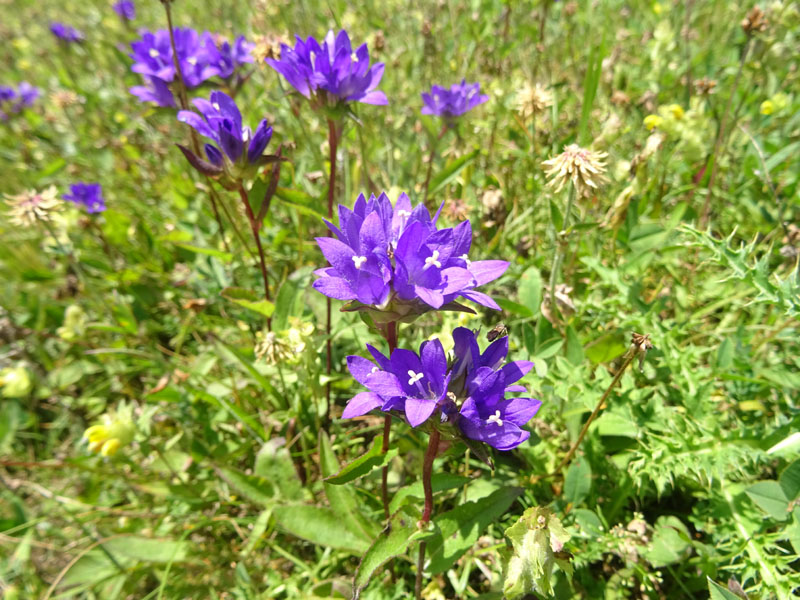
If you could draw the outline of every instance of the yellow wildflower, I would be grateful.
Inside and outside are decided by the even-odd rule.
[[[771,115],[775,109],[774,104],[771,100],[767,100],[762,102],[760,106],[760,113],[764,115]]]
[[[672,104],[667,107],[667,109],[672,115],[675,119],[679,120],[683,118],[684,114],[684,110],[680,105],[676,104]]]
[[[105,457],[112,457],[118,452],[119,448],[130,443],[134,439],[135,427],[132,419],[131,410],[123,405],[117,412],[103,415],[101,424],[91,426],[85,430],[83,437],[88,443],[88,450],[93,453],[98,453]]]
[[[662,126],[664,121],[662,117],[654,114],[650,114],[644,118],[643,123],[646,128],[651,131]]]

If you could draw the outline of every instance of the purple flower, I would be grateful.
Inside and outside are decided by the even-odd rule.
[[[379,366],[360,356],[348,356],[348,367],[353,377],[370,391],[357,394],[348,404],[343,413],[343,418],[360,416],[376,408],[386,411],[393,410],[403,411],[410,425],[416,427],[426,421],[444,400],[448,390],[449,377],[445,353],[440,340],[422,342],[418,354],[408,349],[395,349],[389,359],[372,346],[367,346]]]
[[[266,62],[286,78],[287,82],[306,98],[318,100],[324,105],[353,101],[377,105],[386,105],[388,101],[384,92],[374,89],[379,85],[384,69],[384,63],[377,63],[371,67],[369,53],[366,44],[362,44],[354,53],[347,32],[342,30],[335,36],[331,29],[321,44],[310,35],[305,42],[299,35],[293,49],[282,43],[280,60],[268,58]]]
[[[441,309],[462,297],[494,309],[500,308],[490,297],[473,289],[502,276],[509,264],[505,261],[470,261],[468,257],[472,235],[470,223],[466,221],[454,228],[436,229],[439,212],[432,218],[422,203],[413,209],[407,195],[402,192],[393,208],[384,192],[378,197],[371,196],[368,202],[361,194],[352,209],[339,205],[339,228],[325,221],[335,237],[317,238],[318,245],[331,266],[315,271],[318,278],[313,285],[319,292],[332,298],[360,303],[345,308],[355,310],[368,307],[374,318],[381,313],[390,320],[410,320],[431,309]]]
[[[203,136],[213,141],[217,146],[206,144],[205,149],[209,162],[213,165],[221,168],[227,165],[258,165],[265,149],[271,138],[273,130],[264,118],[259,124],[254,134],[248,126],[243,126],[241,114],[235,102],[223,92],[212,91],[209,100],[198,98],[192,102],[202,115],[186,110],[179,111],[177,118],[192,127]]]
[[[209,32],[199,33],[191,28],[174,28],[175,46],[182,77],[187,88],[194,89],[212,77],[228,78],[232,76],[236,68],[253,60],[248,53],[252,45],[240,36],[232,46],[227,42],[217,45],[214,35]],[[175,101],[169,85],[176,77],[169,31],[165,29],[154,32],[143,31],[141,39],[131,43],[132,52],[130,56],[133,60],[132,70],[143,77],[144,85],[131,88],[130,92],[141,100],[154,102],[160,106],[175,107]]]
[[[8,119],[10,115],[19,113],[25,108],[31,107],[41,94],[41,90],[24,81],[19,83],[16,89],[12,86],[0,86],[0,120],[4,121]]]
[[[83,33],[71,26],[61,23],[55,22],[50,25],[51,33],[61,40],[68,43],[78,43],[84,41],[85,38]]]
[[[135,5],[133,0],[119,0],[112,7],[115,12],[124,20],[130,21],[135,19],[135,12],[136,14]]]
[[[463,328],[453,330],[454,354],[449,367],[442,345],[438,340],[423,343],[418,354],[406,349],[395,349],[389,359],[375,348],[366,345],[375,362],[359,356],[348,356],[348,367],[354,378],[369,390],[357,394],[348,402],[342,418],[358,417],[376,409],[402,412],[411,426],[417,427],[439,412],[441,416],[432,418],[435,424],[452,436],[461,436],[490,445],[500,450],[510,450],[527,440],[531,434],[521,428],[538,412],[541,401],[529,398],[506,398],[507,394],[526,392],[525,387],[516,383],[532,369],[531,361],[515,361],[504,364],[508,351],[508,338],[504,337],[494,342],[481,354],[475,332]]]
[[[102,193],[102,186],[98,183],[90,183],[78,182],[70,186],[70,193],[64,194],[63,198],[76,204],[83,205],[89,214],[102,212],[106,210],[105,202]]]
[[[465,79],[459,84],[454,84],[448,89],[437,85],[433,85],[430,92],[421,94],[424,105],[421,112],[446,118],[450,118],[462,115],[477,106],[487,101],[490,97],[480,93],[480,83],[467,84]]]

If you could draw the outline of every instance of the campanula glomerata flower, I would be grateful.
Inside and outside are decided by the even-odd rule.
[[[321,44],[314,38],[310,36],[304,41],[298,35],[294,48],[281,44],[281,59],[266,58],[266,62],[285,78],[289,84],[305,97],[322,106],[329,106],[341,103],[354,102],[377,105],[389,104],[385,93],[376,89],[380,82],[384,71],[384,63],[377,63],[371,66],[367,44],[362,44],[354,53],[348,33],[342,29],[336,36],[331,29]]]
[[[265,119],[261,120],[254,132],[242,123],[242,116],[234,100],[221,91],[212,91],[209,100],[198,98],[191,101],[201,114],[186,110],[178,111],[178,120],[191,126],[201,135],[211,140],[215,144],[205,144],[205,152],[211,167],[206,167],[209,175],[218,175],[224,172],[234,179],[241,179],[251,170],[264,164],[265,159],[262,155],[271,138],[273,130]],[[192,153],[185,148],[181,149],[195,168],[203,166]]]
[[[0,86],[0,121],[5,121],[12,115],[20,112],[25,108],[31,107],[41,94],[41,90],[24,81],[18,84],[17,88],[10,86]]]
[[[67,43],[79,43],[84,41],[85,37],[83,33],[74,27],[59,22],[55,22],[50,25],[50,32],[60,40]]]
[[[451,304],[462,297],[493,309],[500,308],[490,297],[473,289],[501,276],[508,267],[507,261],[471,261],[468,256],[472,233],[469,221],[465,221],[454,228],[437,229],[438,213],[432,218],[423,204],[412,208],[409,197],[403,192],[394,207],[383,192],[379,197],[371,196],[368,202],[361,194],[352,209],[339,205],[339,227],[325,221],[335,237],[317,238],[318,245],[331,266],[314,272],[319,277],[312,286],[327,297],[352,302],[343,310],[366,310],[378,320],[412,320],[417,316],[432,309],[464,309]]]
[[[106,207],[102,192],[102,186],[98,183],[90,183],[78,182],[70,186],[70,192],[61,196],[66,200],[85,207],[89,214],[104,212]]]
[[[121,19],[128,21],[135,19],[136,10],[133,0],[119,0],[112,7],[115,12],[119,15]]]
[[[459,116],[488,101],[489,97],[480,93],[480,83],[467,84],[465,79],[459,84],[452,84],[449,89],[438,85],[433,85],[430,92],[421,94],[424,105],[421,111],[423,113],[450,119]]]
[[[188,89],[194,89],[209,79],[215,77],[229,79],[242,64],[254,62],[249,52],[251,46],[241,35],[232,45],[224,41],[218,45],[214,35],[206,31],[201,34],[191,28],[174,28],[175,46],[184,83]],[[160,30],[155,32],[146,31],[142,32],[142,37],[131,44],[132,52],[130,56],[134,62],[131,69],[142,76],[145,85],[132,87],[129,91],[143,102],[153,102],[160,106],[175,107],[175,102],[170,86],[176,77],[169,31]]]
[[[388,358],[374,347],[366,345],[374,361],[358,356],[348,356],[348,367],[354,378],[369,390],[357,394],[347,403],[342,418],[358,417],[376,409],[386,412],[396,411],[403,414],[410,425],[416,427],[432,418],[433,425],[452,438],[466,438],[485,443],[499,450],[510,450],[527,440],[531,434],[522,428],[538,411],[542,401],[529,398],[506,397],[507,394],[524,393],[526,388],[516,383],[534,367],[530,361],[515,361],[504,364],[508,351],[508,337],[497,339],[481,354],[475,332],[461,327],[453,331],[454,350],[452,359],[448,361],[441,343],[437,340],[424,342],[418,353],[405,349],[395,349]]]

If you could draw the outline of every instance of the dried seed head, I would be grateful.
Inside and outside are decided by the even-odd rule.
[[[706,96],[714,94],[716,91],[717,81],[706,77],[702,78],[694,81],[694,85],[696,94],[702,96]]]
[[[768,28],[769,22],[761,8],[758,6],[754,6],[748,13],[746,17],[741,22],[741,26],[746,35],[750,36],[760,32],[764,32]]]
[[[49,221],[51,212],[60,208],[61,203],[57,197],[57,191],[54,185],[41,192],[31,190],[15,196],[6,196],[9,207],[8,215],[11,222],[22,227],[32,225],[38,220]]]
[[[571,144],[559,155],[544,162],[545,171],[550,180],[547,184],[557,192],[563,188],[567,181],[571,180],[579,196],[588,197],[602,184],[607,181],[604,175],[606,168],[604,160],[608,153],[581,148],[575,144]]]
[[[552,93],[544,87],[538,84],[532,86],[526,83],[522,89],[518,94],[516,100],[516,108],[523,118],[530,118],[542,113],[553,104],[553,100]]]
[[[281,44],[286,42],[281,36],[273,34],[269,34],[255,37],[255,45],[251,53],[257,64],[262,64],[268,57],[279,61],[281,53]]]

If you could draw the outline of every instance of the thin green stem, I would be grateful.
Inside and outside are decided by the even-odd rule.
[[[335,194],[336,176],[336,167],[337,145],[338,139],[336,122],[329,118],[328,123],[329,163],[330,168],[329,173],[327,200],[327,215],[330,221],[333,216],[333,207]],[[326,373],[329,379],[332,371],[332,350],[331,327],[332,315],[331,298],[326,298]],[[326,384],[326,397],[325,420],[327,422],[330,416],[331,394],[331,385],[329,380]]]
[[[567,243],[565,238],[561,239],[561,233],[566,237],[571,220],[571,216],[576,195],[576,188],[574,184],[571,184],[567,205],[564,217],[562,232],[556,232],[557,239],[556,242],[556,252],[553,263],[551,272],[549,285],[550,289],[550,307],[551,313],[554,317],[558,312],[556,301],[556,285],[558,281],[558,275],[565,255]]]
[[[245,189],[242,183],[240,182],[238,190],[248,218],[250,223],[252,233],[256,243],[259,257],[259,262],[263,281],[265,298],[269,303],[271,300],[265,258],[259,232],[260,227],[253,212]],[[271,329],[271,318],[267,318],[267,323],[268,329]]]
[[[423,188],[423,205],[427,206],[427,201],[434,160],[437,147],[439,142],[447,131],[447,125],[445,124],[442,128],[437,138],[434,139],[431,143],[426,176]]]

